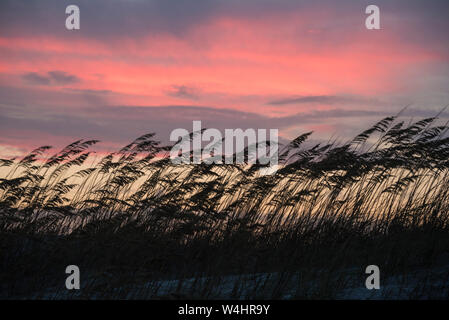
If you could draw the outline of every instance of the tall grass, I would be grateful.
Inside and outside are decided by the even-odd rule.
[[[282,298],[289,292],[291,298],[333,298],[350,283],[344,271],[357,266],[358,278],[367,264],[378,264],[385,275],[403,274],[417,268],[434,266],[448,252],[449,174],[449,148],[448,125],[436,125],[436,118],[428,118],[406,125],[393,116],[385,118],[346,143],[306,144],[311,132],[303,134],[281,148],[279,169],[271,175],[261,175],[262,164],[223,164],[173,165],[168,156],[169,147],[160,145],[153,133],[144,135],[115,153],[108,154],[90,164],[91,148],[97,141],[77,141],[49,156],[50,146],[40,147],[21,159],[0,159],[0,178],[1,297],[31,297],[45,285],[63,290],[63,271],[68,264],[76,264],[89,275],[83,289],[85,297],[158,297],[158,287],[164,279],[192,279],[177,282],[174,292],[192,297],[210,298],[223,296],[223,276],[234,275],[237,279],[227,297]],[[431,295],[434,289],[427,288],[414,292],[415,297]],[[249,285],[247,275],[263,274]]]

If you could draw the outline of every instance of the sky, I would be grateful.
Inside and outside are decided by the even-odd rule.
[[[0,5],[0,157],[17,157],[41,145],[62,146],[81,138],[101,140],[101,150],[114,151],[144,133],[156,132],[158,140],[168,143],[171,130],[178,128],[192,130],[192,120],[201,120],[205,128],[277,128],[282,139],[290,139],[313,129],[315,139],[326,139],[332,137],[349,138],[386,116],[394,115],[406,106],[405,116],[411,119],[433,116],[449,104],[449,18],[449,0],[340,0],[336,1],[266,0],[120,0],[1,0]],[[375,3],[380,9],[381,30],[367,30],[365,26],[365,7]],[[65,7],[75,3],[80,9],[80,30],[67,30]],[[444,111],[439,117],[449,120],[449,111]]]

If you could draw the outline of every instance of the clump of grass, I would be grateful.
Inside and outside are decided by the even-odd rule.
[[[47,157],[50,147],[44,145],[18,160],[0,159],[0,168],[4,175],[0,178],[1,297],[31,297],[44,285],[62,289],[65,266],[72,263],[87,271],[91,279],[82,291],[94,297],[156,297],[162,279],[196,279],[177,283],[176,292],[189,292],[191,297],[210,298],[223,296],[223,277],[235,274],[239,277],[227,297],[280,298],[287,296],[299,298],[333,298],[350,284],[342,271],[377,263],[387,275],[401,274],[423,267],[430,268],[448,253],[449,171],[449,148],[448,125],[436,125],[436,118],[428,118],[406,125],[395,117],[386,117],[345,144],[328,143],[305,146],[310,133],[299,136],[281,149],[279,170],[270,175],[260,175],[261,165],[219,165],[215,164],[173,165],[168,156],[169,146],[163,146],[150,134],[143,135],[117,152],[106,155],[91,165],[86,165],[96,140],[80,140]],[[251,280],[253,290],[248,290],[248,274],[272,274],[273,278],[261,277]]]

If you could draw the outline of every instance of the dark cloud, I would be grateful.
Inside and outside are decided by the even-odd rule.
[[[185,34],[192,25],[205,22],[215,11],[219,0],[197,0],[193,1],[187,0],[113,0],[78,0],[74,2],[69,0],[1,0],[0,5],[0,20],[2,32],[12,35],[23,33],[35,35],[44,35],[68,37],[91,37],[101,39],[109,39],[118,38],[132,34],[136,37],[149,34],[160,33],[169,33],[178,35]],[[68,32],[65,28],[65,8],[75,3],[80,9],[80,30],[76,32]]]
[[[321,0],[317,1],[303,0],[152,0],[141,0],[77,0],[76,4],[80,7],[81,29],[75,33],[65,30],[65,7],[74,3],[69,0],[1,0],[0,5],[0,28],[2,35],[36,35],[57,36],[67,38],[87,37],[99,40],[112,41],[127,37],[138,38],[145,35],[166,33],[181,37],[185,35],[195,26],[206,25],[217,18],[230,17],[240,19],[262,20],[269,15],[277,16],[294,12],[319,13],[311,25],[305,26],[327,31],[320,34],[319,43],[328,42],[335,44],[350,35],[354,29],[364,30],[365,7],[373,2],[368,0]],[[375,4],[381,8],[381,27],[398,35],[403,42],[431,44],[447,50],[446,32],[449,28],[449,21],[446,16],[449,11],[449,0],[395,0],[377,0]]]
[[[49,85],[51,80],[50,79],[48,76],[39,74],[34,72],[23,74],[22,77],[26,82],[33,84],[42,85]]]
[[[370,105],[377,104],[382,104],[379,100],[371,98],[367,98],[358,96],[347,96],[325,95],[314,95],[312,96],[292,96],[271,101],[268,102],[269,105],[277,105],[300,104],[324,104],[328,105],[341,104],[349,105],[356,104]]]
[[[20,139],[29,145],[44,144],[53,144],[53,141],[39,141],[46,137],[57,140],[65,137],[67,143],[78,138],[92,138],[99,139],[111,145],[120,146],[145,133],[155,132],[158,139],[165,143],[169,143],[170,132],[177,128],[182,128],[192,131],[192,120],[201,120],[203,128],[216,128],[223,132],[225,128],[284,129],[293,128],[298,135],[316,124],[329,124],[335,128],[335,133],[343,138],[357,134],[362,130],[384,117],[393,115],[401,109],[393,111],[374,111],[334,109],[330,110],[305,112],[283,117],[270,117],[259,114],[234,110],[184,105],[172,106],[150,106],[146,107],[124,106],[110,106],[82,108],[64,108],[33,106],[10,106],[2,104],[0,108],[0,135],[5,139]],[[404,117],[429,117],[438,114],[435,110],[421,110],[409,109],[404,112]],[[443,113],[439,117],[449,119],[449,113]]]
[[[0,86],[0,95],[2,99],[0,106],[0,136],[7,137],[21,136],[33,144],[38,142],[40,136],[82,138],[90,137],[113,143],[124,143],[143,133],[156,132],[159,139],[167,141],[170,133],[173,129],[180,128],[190,129],[194,120],[201,120],[204,127],[215,128],[222,130],[229,128],[277,128],[283,130],[294,128],[293,132],[318,124],[326,124],[336,128],[335,134],[345,136],[357,134],[366,125],[373,123],[381,118],[399,112],[405,105],[400,102],[369,109],[360,105],[342,106],[335,104],[335,108],[328,110],[312,110],[284,116],[268,116],[260,113],[214,108],[210,106],[175,105],[159,106],[112,106],[119,93],[106,90],[82,90],[71,88],[60,90],[49,90],[49,86],[21,88]],[[425,104],[410,107],[404,111],[404,117],[434,117],[447,102],[446,96],[431,105]],[[321,95],[321,99],[311,97],[305,99],[308,103],[323,99]],[[449,118],[447,111],[439,117]],[[35,132],[32,136],[26,136],[30,131]],[[326,96],[328,100],[334,96]],[[445,99],[445,104],[440,103]]]
[[[167,91],[167,95],[173,97],[184,99],[193,100],[198,100],[199,97],[196,89],[187,86],[181,85],[183,86],[172,86],[171,90]]]
[[[48,75],[51,79],[53,83],[60,84],[67,84],[79,82],[80,80],[77,76],[69,74],[65,72],[61,71],[51,71],[47,73],[49,74]]]
[[[41,85],[63,85],[75,83],[81,81],[77,76],[69,74],[65,72],[61,71],[50,71],[45,74],[41,74],[34,72],[27,73],[21,76],[25,81],[32,84]]]
[[[100,95],[106,95],[111,94],[114,92],[110,90],[98,90],[86,89],[82,89],[66,88],[65,90],[70,92],[83,94]]]

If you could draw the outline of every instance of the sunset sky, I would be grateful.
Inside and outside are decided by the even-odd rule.
[[[80,138],[100,139],[103,150],[114,150],[144,133],[155,132],[160,140],[167,142],[171,131],[177,128],[192,129],[192,120],[201,120],[205,127],[219,128],[278,128],[282,138],[292,138],[306,131],[314,130],[316,139],[335,137],[348,138],[383,117],[394,114],[410,104],[404,115],[411,118],[432,116],[449,104],[449,1],[395,0],[352,1],[250,0],[180,0],[176,1],[60,0],[1,0],[0,5],[0,157],[18,156],[40,145],[62,146]],[[381,13],[381,30],[366,30],[365,25],[365,7],[370,4],[378,5]],[[74,3],[80,7],[81,29],[68,31],[65,27],[65,7]],[[440,117],[449,119],[449,111],[444,111]]]

